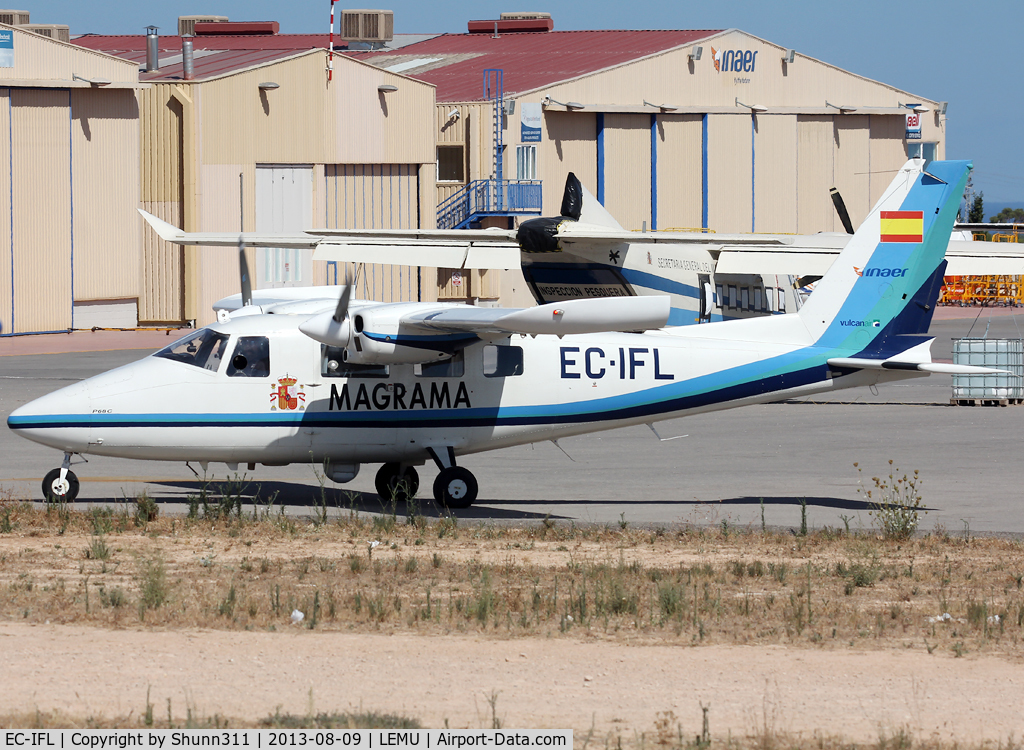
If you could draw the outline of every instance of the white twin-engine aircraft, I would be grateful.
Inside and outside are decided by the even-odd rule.
[[[339,483],[354,479],[361,463],[382,463],[375,485],[382,498],[406,499],[418,491],[417,467],[431,460],[440,468],[432,490],[439,505],[465,509],[477,498],[477,479],[456,459],[471,453],[803,395],[927,375],[932,372],[983,373],[988,369],[931,363],[927,332],[942,279],[951,229],[971,166],[968,162],[911,160],[905,165],[798,313],[664,329],[671,310],[668,296],[636,296],[570,300],[516,311],[440,303],[386,303],[350,300],[351,288],[328,287],[250,292],[243,252],[241,308],[221,311],[220,322],[194,332],[149,357],[49,394],[12,412],[7,425],[25,437],[65,452],[63,464],[43,479],[44,496],[73,500],[79,484],[69,468],[74,453],[147,459],[276,465],[322,461],[326,474]],[[186,234],[150,218],[162,235],[180,244],[227,244],[222,237]],[[459,262],[449,267],[466,267],[472,243]]]

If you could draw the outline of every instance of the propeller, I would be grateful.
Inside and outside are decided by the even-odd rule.
[[[325,312],[311,317],[299,325],[299,330],[319,342],[335,347],[348,348],[352,343],[354,331],[350,321],[348,308],[353,284],[348,273],[346,271],[346,281],[334,313]]]
[[[243,307],[251,305],[252,301],[252,288],[250,275],[247,260],[245,254],[245,244],[242,236],[240,233],[238,244],[241,293],[241,299]]]
[[[344,287],[334,314],[332,318],[335,323],[340,324],[344,321],[348,314],[348,307],[352,286],[347,270],[346,271],[346,283]]]
[[[830,189],[830,194],[837,213],[841,221],[846,232],[852,235],[855,231],[851,221],[843,198],[835,186]]]

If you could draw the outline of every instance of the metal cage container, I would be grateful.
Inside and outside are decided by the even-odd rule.
[[[953,402],[965,400],[1011,401],[1024,399],[1024,345],[1024,339],[997,339],[963,338],[954,341],[953,362],[957,364],[980,366],[1010,371],[1007,373],[991,374],[953,375]]]

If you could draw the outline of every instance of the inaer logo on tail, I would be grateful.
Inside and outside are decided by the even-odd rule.
[[[858,267],[854,266],[854,270],[858,277],[872,277],[891,278],[903,277],[907,274],[907,269],[903,268],[872,268],[864,270]]]
[[[721,50],[717,50],[713,47],[711,47],[712,57],[715,69],[719,72],[721,71],[721,58],[722,52]]]

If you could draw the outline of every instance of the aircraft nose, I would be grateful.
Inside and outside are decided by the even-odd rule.
[[[8,427],[17,434],[30,440],[65,451],[82,452],[88,447],[89,433],[89,417],[91,409],[90,387],[87,382],[80,382],[66,387],[38,398],[14,410],[7,419]]]

